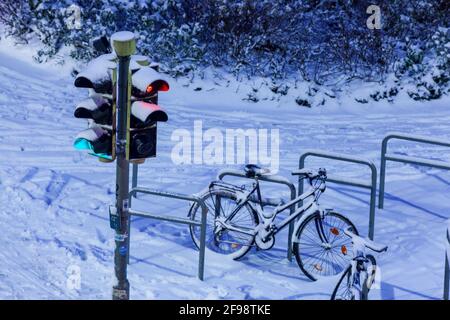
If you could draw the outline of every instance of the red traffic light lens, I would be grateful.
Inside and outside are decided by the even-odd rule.
[[[165,82],[162,82],[160,87],[159,90],[160,91],[165,91],[163,92],[169,91],[169,87],[168,83],[164,81]]]
[[[169,91],[169,86],[167,82],[163,80],[157,80],[153,82],[146,87],[146,94],[149,95],[150,95],[159,91],[165,91],[163,92]]]

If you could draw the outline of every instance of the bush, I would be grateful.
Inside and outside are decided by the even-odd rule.
[[[19,42],[26,43],[32,36],[37,36],[44,46],[36,58],[41,61],[55,56],[63,46],[71,46],[71,57],[80,60],[88,60],[95,54],[89,43],[92,38],[126,29],[135,31],[139,36],[138,46],[142,54],[148,55],[156,61],[163,62],[163,68],[173,75],[184,75],[207,66],[222,68],[240,77],[264,76],[277,80],[293,76],[320,84],[329,84],[348,79],[383,80],[389,72],[396,70],[404,75],[414,66],[419,66],[423,58],[435,50],[441,59],[447,59],[439,52],[447,50],[448,39],[440,40],[440,49],[427,46],[439,26],[448,27],[449,5],[447,0],[414,1],[388,0],[378,0],[382,14],[382,30],[369,30],[366,25],[367,16],[366,9],[373,2],[368,0],[192,0],[150,0],[132,1],[110,0],[68,0],[56,2],[52,0],[3,0],[0,4],[0,21],[6,28],[7,34],[13,36]],[[67,24],[68,13],[64,9],[73,4],[81,8],[82,30],[70,29]],[[437,76],[446,81],[446,75]]]

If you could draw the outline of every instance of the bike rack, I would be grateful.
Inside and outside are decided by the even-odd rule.
[[[450,142],[445,140],[431,139],[427,137],[394,132],[389,134],[382,140],[381,157],[380,180],[378,206],[381,210],[384,206],[385,175],[386,167],[386,160],[397,162],[413,164],[448,170],[450,170],[450,164],[446,162],[442,161],[431,160],[415,157],[396,155],[387,153],[387,147],[389,140],[393,139],[411,141],[441,146],[450,147]]]
[[[131,191],[129,193],[129,201],[130,207],[129,212],[130,216],[136,216],[183,224],[199,226],[201,228],[200,237],[199,253],[198,274],[198,278],[203,281],[204,277],[205,244],[206,234],[207,207],[201,199],[195,196],[149,189],[145,188],[137,187],[137,174],[138,170],[136,164],[133,164],[132,187]],[[139,193],[153,195],[161,197],[176,199],[180,200],[196,202],[202,207],[202,214],[200,222],[194,221],[190,219],[167,215],[160,215],[131,209],[131,198],[136,196]],[[131,237],[130,229],[131,221],[128,226],[128,236]],[[128,248],[127,253],[128,254],[127,258],[129,263],[130,248]]]
[[[258,177],[259,180],[273,183],[285,185],[289,188],[291,195],[291,200],[296,199],[296,192],[295,185],[290,182],[289,180],[284,177],[276,175],[269,176],[271,175],[263,176]],[[245,173],[239,170],[227,169],[219,171],[217,178],[218,180],[222,180],[226,176],[232,176],[244,178],[248,178]],[[289,224],[288,239],[288,252],[287,257],[289,261],[292,261],[292,235],[294,228],[295,222],[293,221]],[[293,205],[290,209],[290,215],[295,212],[295,206]],[[266,205],[271,205],[270,203]]]
[[[446,241],[447,241],[446,245],[445,264],[444,285],[444,290],[443,299],[445,300],[449,300],[449,296],[450,278],[450,219],[449,221],[446,234]]]
[[[369,225],[369,231],[368,236],[372,241],[374,237],[375,214],[376,204],[377,172],[377,170],[374,164],[370,161],[366,159],[342,154],[320,151],[322,150],[307,150],[300,156],[299,163],[299,169],[303,169],[305,166],[305,159],[309,157],[323,158],[352,163],[359,164],[369,167],[371,171],[371,182],[369,183],[363,180],[357,179],[352,179],[341,177],[328,175],[327,182],[330,182],[363,188],[370,190],[370,202]],[[303,193],[303,179],[299,178],[298,185],[298,193],[299,195]],[[302,206],[300,202],[298,206]]]

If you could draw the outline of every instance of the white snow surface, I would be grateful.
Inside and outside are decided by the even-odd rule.
[[[114,279],[113,264],[114,232],[109,228],[108,206],[114,202],[115,180],[115,165],[101,163],[91,156],[74,150],[72,143],[76,134],[87,127],[85,121],[72,117],[76,104],[87,97],[87,90],[73,88],[73,80],[65,70],[36,65],[6,45],[0,51],[0,222],[1,227],[0,238],[3,248],[0,252],[0,299],[110,299]],[[207,83],[200,83],[204,90],[196,92],[182,81],[171,80],[171,91],[160,94],[160,105],[168,112],[169,122],[159,125],[157,158],[148,160],[140,169],[139,185],[151,188],[184,193],[197,193],[206,187],[224,165],[174,165],[169,155],[174,144],[170,139],[172,131],[179,128],[192,130],[194,120],[203,120],[203,128],[278,128],[280,132],[280,174],[294,181],[289,171],[297,169],[299,156],[305,149],[320,149],[365,157],[374,161],[379,166],[381,140],[388,131],[397,131],[450,139],[450,107],[448,97],[432,103],[412,103],[409,99],[392,104],[357,104],[350,98],[337,106],[307,109],[279,101],[243,102],[236,90],[242,83],[221,88]],[[274,249],[268,251],[252,251],[241,261],[232,261],[220,255],[207,252],[204,282],[196,278],[198,256],[186,226],[140,218],[133,219],[131,253],[129,272],[131,299],[329,299],[337,277],[311,282],[302,274],[295,261],[286,260],[287,231],[280,232]],[[389,245],[388,252],[377,256],[381,269],[381,286],[370,293],[370,299],[441,299],[443,290],[446,222],[450,217],[450,172],[422,167],[388,162],[385,209],[376,211],[375,241]],[[363,234],[367,233],[369,191],[329,183],[321,203],[335,208],[351,218]],[[173,200],[143,197],[133,202],[135,208],[185,217],[189,208],[186,203]],[[430,159],[450,161],[450,149],[420,144],[394,142],[391,150],[403,155],[422,156]],[[325,166],[329,172],[356,179],[369,179],[369,173],[354,166],[324,160],[308,162],[312,167]],[[67,282],[74,267],[81,271],[81,287],[73,289]],[[265,184],[263,191],[273,191],[265,196],[289,196],[287,190]]]

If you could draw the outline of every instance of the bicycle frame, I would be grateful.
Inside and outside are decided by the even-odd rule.
[[[246,205],[250,206],[250,209],[256,212],[263,225],[267,227],[272,227],[271,234],[272,236],[286,227],[292,221],[302,215],[309,210],[313,214],[318,212],[322,212],[317,204],[317,200],[321,193],[320,187],[316,188],[312,186],[302,194],[296,198],[283,205],[276,207],[270,218],[265,218],[262,212],[263,210],[261,194],[258,180],[256,177],[256,182],[252,190],[246,194],[246,197],[238,200],[240,202],[230,215],[222,223],[226,223],[233,218],[240,209]],[[289,215],[279,223],[275,225],[274,221],[278,214],[286,210],[300,202],[303,202],[309,198],[311,199],[298,208],[290,215]],[[259,231],[256,229],[246,230],[227,224],[226,229],[253,236]],[[251,198],[256,191],[257,193],[259,207],[253,204]]]

